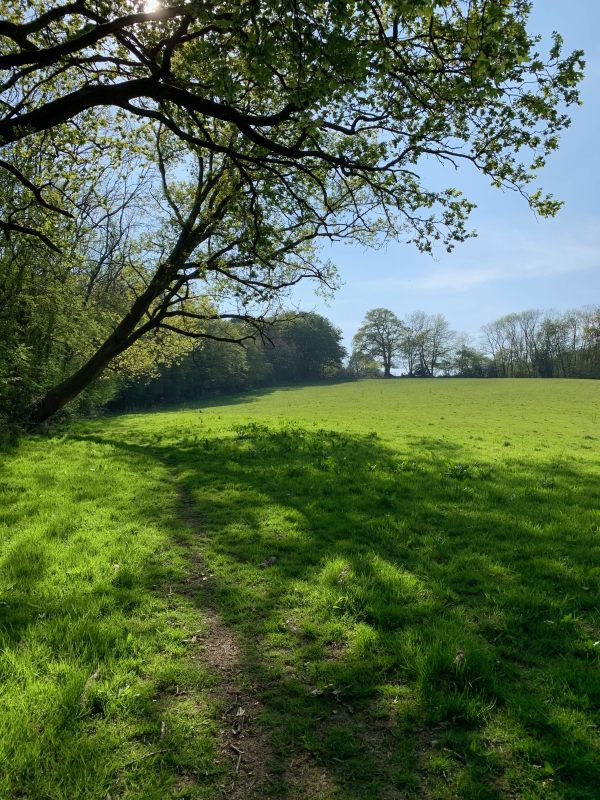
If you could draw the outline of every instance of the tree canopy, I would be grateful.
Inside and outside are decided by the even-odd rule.
[[[494,183],[520,189],[541,213],[553,212],[556,203],[529,188],[546,155],[557,146],[557,134],[569,123],[562,106],[576,101],[582,61],[580,51],[562,58],[560,37],[556,34],[548,58],[542,59],[526,26],[530,4],[522,0],[480,1],[448,0],[373,2],[232,2],[222,7],[197,1],[172,5],[126,1],[78,0],[63,5],[42,0],[26,4],[9,0],[0,28],[0,68],[4,74],[0,140],[7,155],[1,166],[18,182],[21,173],[10,159],[12,145],[25,139],[62,144],[70,137],[93,141],[80,121],[92,111],[95,125],[120,125],[123,117],[160,124],[200,149],[230,156],[241,165],[263,164],[281,182],[298,170],[327,193],[351,192],[359,203],[381,203],[396,219],[387,221],[394,228],[407,223],[422,246],[442,227],[450,239],[464,235],[463,218],[469,206],[450,192],[424,188],[415,168],[424,155],[454,164],[466,160],[488,174]],[[225,128],[240,135],[226,141],[214,133]],[[441,215],[427,212],[441,206]]]
[[[345,351],[341,344],[341,332],[322,316],[312,312],[284,312],[270,333],[272,341],[251,343],[242,349],[223,339],[240,337],[240,329],[245,323],[221,321],[211,322],[210,330],[216,338],[195,340],[192,350],[175,363],[161,366],[157,376],[136,376],[124,383],[117,395],[110,403],[111,409],[146,408],[160,405],[196,401],[203,396],[267,386],[311,382],[344,375],[342,363]]]
[[[401,368],[403,376],[431,378],[439,376],[482,377],[525,377],[600,378],[600,307],[591,305],[580,309],[573,309],[560,313],[535,309],[508,314],[483,326],[479,342],[468,334],[454,332],[444,315],[413,311],[399,319],[393,311],[386,309],[374,309],[368,312],[353,341],[354,346],[347,370],[349,377],[367,377],[390,376],[390,367]]]

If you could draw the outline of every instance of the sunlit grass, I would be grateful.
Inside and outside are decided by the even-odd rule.
[[[178,520],[172,484],[163,466],[151,459],[138,474],[139,462],[112,446],[61,438],[23,442],[16,453],[3,456],[0,525],[2,535],[0,621],[0,764],[0,798],[164,798],[186,772],[216,778],[220,766],[214,763],[214,710],[206,692],[211,680],[202,667],[189,662],[185,640],[200,625],[194,604],[180,595],[169,595],[169,586],[185,578],[186,553],[173,537],[185,537],[185,530]],[[186,690],[185,698],[175,698],[176,685]]]
[[[598,600],[600,559],[598,383],[575,381],[370,381],[258,393],[179,412],[121,416],[81,425],[62,438],[29,440],[4,457],[2,493],[1,617],[3,622],[1,762],[8,765],[0,792],[5,797],[212,797],[225,766],[215,763],[217,712],[209,693],[211,674],[191,656],[186,641],[203,624],[201,607],[177,588],[194,567],[189,552],[198,546],[216,579],[214,602],[241,639],[244,664],[262,700],[261,724],[271,740],[275,780],[259,796],[330,798],[594,798],[600,781],[600,750],[598,734],[600,629]],[[179,516],[175,482],[192,501],[205,535],[194,541]],[[294,766],[307,760],[318,768],[321,779],[303,787]],[[172,688],[185,687],[183,699]]]

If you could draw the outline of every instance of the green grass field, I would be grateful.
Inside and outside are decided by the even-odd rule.
[[[54,436],[30,438],[0,455],[0,797],[37,800],[265,797],[366,800],[394,798],[598,798],[600,789],[600,500],[600,382],[549,380],[396,380],[257,392],[181,411],[119,416],[79,424]],[[238,643],[237,672],[252,735],[240,740],[240,772],[221,732],[232,702],[212,651],[211,619],[216,613]],[[252,742],[260,742],[260,764],[249,763]]]

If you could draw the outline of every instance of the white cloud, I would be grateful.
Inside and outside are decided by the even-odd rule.
[[[404,288],[427,292],[463,292],[488,283],[504,281],[517,282],[524,279],[545,278],[593,269],[600,270],[600,241],[595,227],[575,232],[558,232],[554,229],[552,237],[544,235],[544,231],[511,231],[503,235],[496,231],[481,231],[477,240],[467,245],[462,245],[462,251],[444,258],[445,264],[421,260],[418,270],[410,270],[415,277],[359,282],[365,285],[376,283],[379,288],[397,289]],[[450,262],[459,258],[460,262],[456,266]]]

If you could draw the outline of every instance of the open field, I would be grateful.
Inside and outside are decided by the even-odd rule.
[[[600,502],[600,382],[548,380],[396,380],[265,391],[180,411],[120,416],[79,424],[59,435],[29,439],[1,454],[0,479],[0,797],[38,800],[266,797],[365,800],[400,798],[597,798],[600,784]]]

